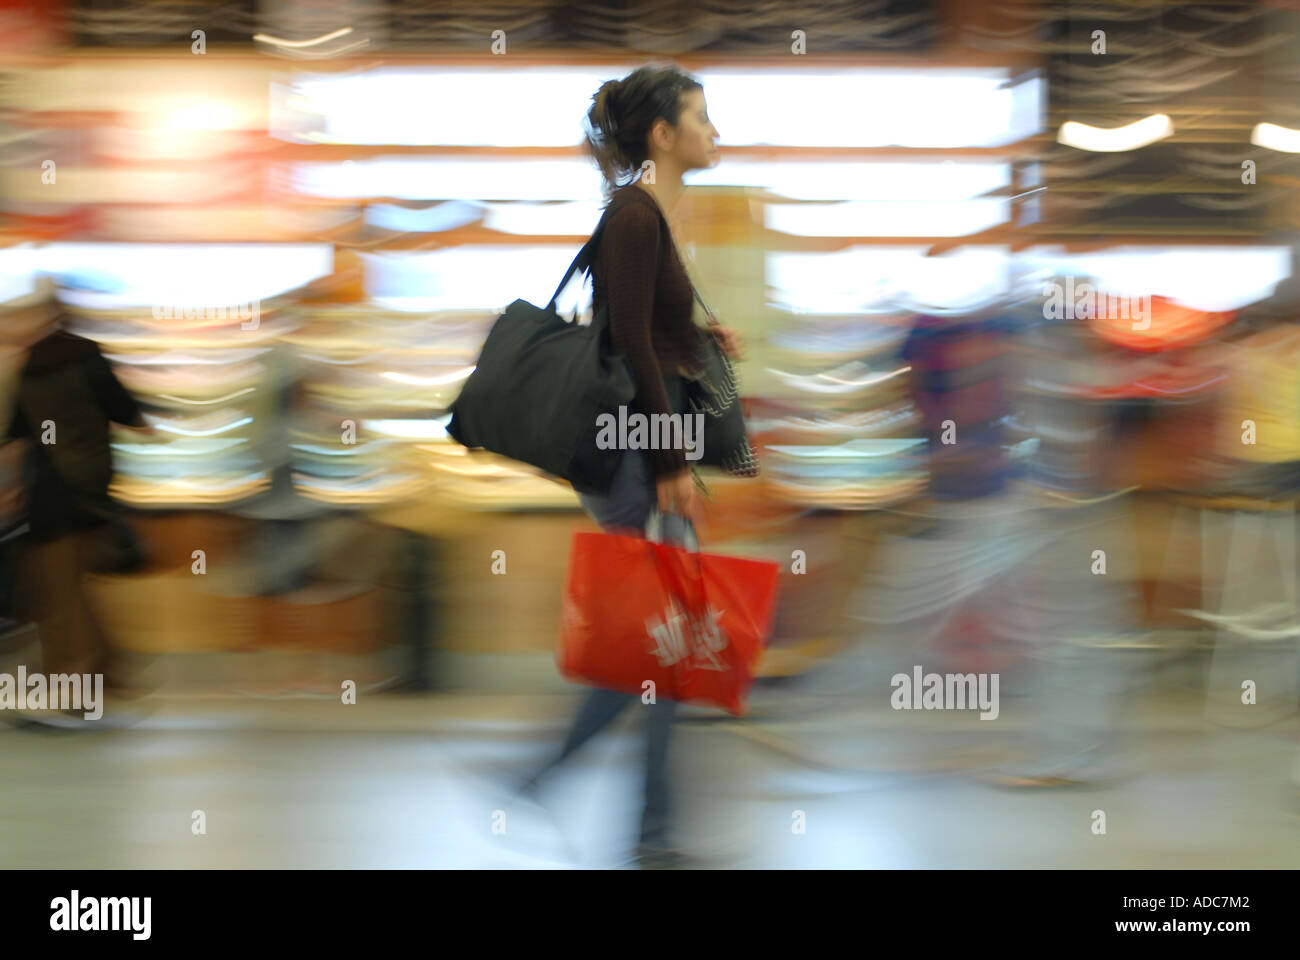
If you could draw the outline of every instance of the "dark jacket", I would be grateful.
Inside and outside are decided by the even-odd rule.
[[[141,408],[116,378],[95,342],[60,329],[33,345],[22,372],[9,437],[28,439],[31,445],[26,466],[30,537],[36,541],[48,541],[79,530],[92,529],[108,522],[114,508],[108,493],[112,475],[109,422],[142,427]]]

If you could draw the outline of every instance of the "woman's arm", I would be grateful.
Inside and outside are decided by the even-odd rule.
[[[614,213],[605,228],[601,243],[607,267],[607,286],[611,347],[628,356],[636,384],[639,410],[646,415],[672,414],[659,363],[652,346],[652,310],[657,280],[658,251],[661,241],[659,217],[645,205],[629,203]],[[687,469],[684,449],[650,450],[645,450],[656,478],[677,474]]]
[[[136,400],[117,378],[96,345],[93,352],[87,359],[88,374],[97,400],[108,419],[122,426],[146,436],[156,436],[156,430],[144,420],[143,414]]]

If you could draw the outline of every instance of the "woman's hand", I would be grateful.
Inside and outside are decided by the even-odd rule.
[[[661,513],[669,513],[694,518],[697,503],[694,477],[689,467],[677,473],[660,477],[656,481],[658,505]]]
[[[709,331],[718,339],[721,349],[730,357],[737,360],[742,359],[743,340],[738,332],[733,328],[714,323],[709,325]]]

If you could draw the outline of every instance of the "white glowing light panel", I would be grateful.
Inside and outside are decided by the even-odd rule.
[[[1291,274],[1291,250],[1281,246],[1211,248],[1196,246],[1151,248],[1127,247],[1099,253],[1069,254],[1058,248],[1041,247],[1013,254],[1003,246],[969,246],[935,257],[926,256],[927,247],[894,246],[890,247],[859,246],[832,253],[772,253],[767,256],[768,301],[779,308],[802,314],[836,314],[866,312],[901,306],[921,310],[932,308],[947,310],[974,309],[1013,294],[1031,299],[1039,295],[1041,281],[1055,274],[1093,277],[1103,291],[1119,296],[1159,295],[1202,310],[1234,310],[1265,299]]]
[[[25,283],[30,289],[34,276],[39,273],[82,278],[93,286],[93,291],[66,290],[59,295],[68,302],[102,309],[127,308],[157,304],[180,306],[248,303],[270,298],[333,272],[333,247],[328,244],[150,244],[128,243],[55,243],[0,253],[0,277],[10,278],[0,284],[18,291]]]
[[[722,146],[757,145],[845,147],[994,147],[1018,141],[1041,131],[1045,83],[1035,76],[1015,83],[1007,69],[893,69],[793,70],[714,69],[697,73]],[[431,69],[380,68],[363,74],[339,77],[299,75],[274,84],[271,93],[271,135],[303,142],[379,145],[566,146],[581,142],[583,119],[600,84],[626,75],[635,65],[609,68]]]

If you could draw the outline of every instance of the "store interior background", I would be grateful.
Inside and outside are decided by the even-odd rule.
[[[415,2],[0,2],[0,410],[7,419],[45,275],[80,333],[97,341],[159,436],[114,435],[115,493],[150,554],[146,571],[94,578],[91,589],[113,644],[130,657],[143,691],[119,726],[41,740],[0,729],[16,777],[3,800],[8,867],[89,856],[100,866],[514,866],[604,863],[628,801],[593,765],[603,793],[573,795],[566,822],[603,825],[576,858],[560,843],[523,853],[487,833],[491,771],[561,733],[576,691],[554,668],[565,571],[573,532],[595,530],[568,485],[447,438],[447,412],[494,318],[516,297],[542,305],[600,215],[600,175],[581,147],[581,120],[597,87],[649,60],[671,59],[701,80],[723,153],[717,168],[692,174],[670,220],[691,274],[719,318],[746,337],[739,372],[761,478],[709,474],[703,548],[781,562],[780,604],[746,719],[694,707],[682,738],[696,826],[733,864],[759,866],[1295,866],[1300,807],[1295,493],[1285,467],[1300,461],[1300,11],[1285,3],[840,2],[751,11],[715,0],[616,7],[509,0],[486,9]],[[1007,731],[1033,729],[1056,684],[1105,687],[1114,699],[1082,710],[1124,736],[1122,774],[1078,791],[1000,792],[979,781],[1006,746],[975,717],[891,711],[889,676],[914,664],[1015,672],[1049,660],[1066,679],[1004,690]],[[903,349],[921,316],[987,321],[1003,335],[946,356],[944,397],[923,394]],[[1069,280],[1115,297],[1153,298],[1148,329],[1108,318],[1047,316],[1044,286]],[[34,625],[23,620],[20,546],[10,564],[2,670],[38,656]],[[970,410],[997,395],[973,446],[936,444],[927,402]],[[1038,618],[1076,624],[1038,645],[1003,603],[1007,590]],[[188,815],[193,808],[227,809],[224,840],[195,848]],[[791,838],[789,808],[824,808],[827,833]],[[926,554],[923,542],[951,524],[971,524],[965,547]],[[997,551],[1069,527],[1036,561]],[[632,733],[599,756],[637,768]],[[1088,830],[1097,807],[1112,811],[1109,839]],[[560,307],[581,313],[587,291],[573,285]],[[1241,679],[1258,680],[1258,702],[1243,710]],[[279,785],[269,805],[254,803],[259,784]],[[1105,590],[1094,569],[1094,549],[1106,550]],[[103,802],[74,796],[94,776]],[[344,680],[356,682],[358,703],[339,703]]]

